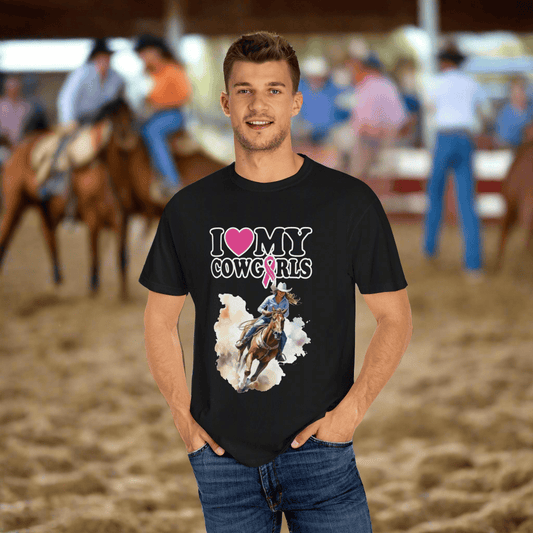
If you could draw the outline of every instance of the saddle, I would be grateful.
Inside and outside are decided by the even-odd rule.
[[[183,129],[171,136],[170,142],[173,151],[177,156],[182,157],[186,157],[202,151],[203,149],[202,145],[187,130]]]
[[[67,134],[59,128],[46,135],[35,144],[30,155],[31,166],[36,171],[36,180],[39,186],[48,178],[52,170],[62,173],[85,166],[95,159],[102,149],[106,146],[110,139],[112,130],[112,122],[107,119],[96,124],[83,126],[71,135]],[[62,143],[65,143],[58,154],[57,152]]]

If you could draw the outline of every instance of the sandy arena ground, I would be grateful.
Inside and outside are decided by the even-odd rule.
[[[137,239],[131,254],[130,283],[132,298],[128,304],[119,303],[113,235],[102,238],[102,292],[94,299],[88,298],[88,248],[85,227],[60,228],[60,249],[66,282],[58,292],[52,288],[49,261],[35,212],[28,212],[8,252],[0,284],[0,531],[38,533],[197,533],[205,531],[196,483],[184,447],[166,404],[148,370],[144,352],[143,313],[147,291],[136,282],[150,243]],[[522,250],[523,232],[513,234],[504,270],[477,285],[468,284],[460,273],[460,236],[456,228],[445,228],[441,258],[435,266],[423,263],[419,250],[420,226],[393,224],[408,281],[415,328],[413,340],[399,368],[353,436],[357,462],[367,492],[375,533],[533,533],[533,258]],[[374,319],[358,295],[357,369],[360,365],[374,328]],[[189,296],[180,325],[190,384],[194,306]],[[484,231],[485,250],[492,259],[496,245],[497,227],[488,227]]]

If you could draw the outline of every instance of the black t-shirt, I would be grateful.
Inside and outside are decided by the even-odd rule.
[[[181,189],[166,205],[139,281],[151,291],[172,295],[191,294],[195,305],[194,355],[190,413],[212,438],[240,463],[253,467],[265,464],[287,449],[298,433],[338,405],[354,383],[355,343],[355,284],[362,294],[401,290],[407,286],[389,222],[375,193],[363,181],[327,167],[300,153],[305,162],[295,175],[273,182],[263,184],[237,175],[234,163]],[[261,317],[260,308],[274,311],[258,335],[264,335],[265,345],[257,335],[241,355],[245,364],[252,362],[247,384],[243,380],[247,366],[239,368],[240,351],[235,345],[241,336],[243,326]],[[281,330],[285,332],[284,363],[279,363],[275,356]],[[274,300],[274,287],[283,289],[281,301]]]

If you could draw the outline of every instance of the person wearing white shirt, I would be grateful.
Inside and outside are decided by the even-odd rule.
[[[455,180],[457,198],[464,239],[464,266],[472,279],[480,279],[482,268],[480,229],[480,221],[475,209],[475,179],[473,171],[473,161],[474,147],[473,136],[478,124],[477,112],[486,100],[485,92],[477,82],[458,68],[466,57],[457,50],[451,48],[441,52],[438,56],[441,70],[428,94],[434,116],[437,133],[431,174],[427,186],[428,207],[425,218],[423,251],[428,259],[437,255],[443,204],[443,199],[448,171],[453,168]]]

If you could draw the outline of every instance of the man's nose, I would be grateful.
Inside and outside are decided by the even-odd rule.
[[[258,110],[267,108],[267,103],[264,95],[256,94],[252,99],[250,103],[250,108]]]

